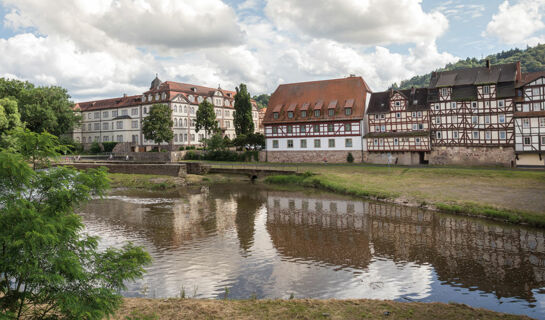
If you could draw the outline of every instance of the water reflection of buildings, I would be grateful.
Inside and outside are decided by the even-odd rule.
[[[290,258],[312,260],[339,265],[366,268],[371,260],[371,252],[377,257],[387,257],[399,262],[430,263],[435,269],[439,280],[454,285],[494,293],[498,297],[517,297],[534,302],[532,290],[545,286],[545,252],[543,231],[493,223],[476,219],[431,213],[420,209],[384,204],[353,201],[340,198],[336,200],[324,200],[317,197],[298,197],[285,192],[270,192],[267,200],[268,214],[267,227],[276,248],[281,254]]]

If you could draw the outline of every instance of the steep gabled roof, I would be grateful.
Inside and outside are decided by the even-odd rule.
[[[365,102],[368,97],[367,94],[371,92],[362,77],[348,77],[339,79],[283,84],[279,86],[272,95],[269,101],[267,112],[264,118],[264,123],[298,122],[305,121],[317,121],[345,119],[362,119],[365,111]],[[328,106],[335,107],[336,112],[334,117],[329,117],[326,110]],[[347,100],[352,109],[352,114],[347,117],[343,111],[347,104]],[[312,111],[316,109],[324,109],[319,118],[314,117]],[[301,109],[306,109],[310,110],[306,118],[301,118]],[[287,109],[296,111],[293,118],[287,118]],[[279,119],[274,119],[273,112],[279,112]]]
[[[460,86],[468,85],[491,84],[506,82],[515,82],[517,79],[518,67],[518,63],[507,63],[509,64],[493,65],[489,67],[480,67],[460,69],[448,71],[436,72],[432,73],[429,88]]]
[[[521,87],[538,79],[542,77],[545,77],[545,71],[537,71],[539,72],[534,72],[526,73],[522,74],[522,77],[521,81],[517,82],[517,88],[520,87]]]
[[[386,113],[390,112],[390,100],[397,92],[408,101],[407,107],[407,111],[411,111],[428,110],[429,108],[427,101],[427,88],[414,88],[416,89],[396,90],[390,90],[382,92],[378,92],[372,93],[369,104],[367,114],[382,113]]]

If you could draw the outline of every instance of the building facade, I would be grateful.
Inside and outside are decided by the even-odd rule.
[[[533,166],[541,167],[545,166],[545,72],[535,72],[531,73],[523,74],[522,79],[517,86],[516,108],[514,116],[515,120],[515,149],[517,166]]]
[[[345,162],[350,152],[356,161],[362,161],[364,149],[363,135],[364,131],[364,118],[368,95],[371,91],[361,77],[352,76],[347,78],[330,80],[287,84],[280,85],[272,95],[263,121],[266,141],[266,157],[269,162]]]
[[[172,110],[173,129],[174,137],[171,143],[174,147],[193,145],[200,145],[204,139],[208,137],[204,130],[197,132],[195,128],[196,114],[199,104],[206,100],[214,105],[217,122],[223,134],[233,140],[236,136],[234,122],[234,98],[237,92],[225,90],[220,87],[216,89],[194,85],[169,81],[163,82],[156,77],[152,82],[149,90],[138,96],[124,96],[119,98],[82,102],[75,105],[74,110],[82,115],[82,125],[74,130],[73,137],[75,141],[79,141],[86,145],[96,142],[130,142],[136,146],[149,147],[156,145],[153,141],[145,140],[141,128],[143,118],[149,115],[150,109],[154,104],[167,104]],[[259,117],[256,103],[252,100],[252,116],[256,130],[259,126]]]
[[[384,164],[397,164],[410,165],[427,163],[431,149],[430,136],[429,107],[427,103],[427,89],[423,88],[419,89],[413,89],[406,90],[392,90],[374,93],[371,96],[367,113],[368,125],[368,132],[365,137],[367,142],[367,152],[364,157],[365,162]]]
[[[491,66],[488,61],[485,67],[472,68],[433,73],[430,82],[428,94],[428,101],[430,109],[431,142],[432,148],[430,159],[430,164],[498,165],[513,166],[515,158],[514,150],[515,134],[514,130],[515,86],[521,78],[520,63],[515,63]]]

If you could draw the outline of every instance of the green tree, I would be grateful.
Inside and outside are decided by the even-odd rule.
[[[70,132],[80,122],[81,118],[72,110],[73,105],[68,94],[66,89],[57,86],[43,87],[36,87],[30,83],[17,80],[11,80],[0,78],[0,99],[8,97],[15,99],[18,103],[18,107],[22,122],[25,123],[26,127],[35,132],[39,132],[46,131],[58,136],[62,134]]]
[[[210,138],[205,140],[206,146],[207,144],[207,149],[211,151],[219,151],[224,150],[229,146],[227,145],[226,144],[226,140],[222,137],[221,133],[216,133]]]
[[[12,131],[9,134],[12,139],[10,147],[8,149],[21,155],[24,160],[31,163],[34,170],[48,167],[50,164],[50,159],[56,157],[60,154],[68,152],[68,147],[60,144],[58,137],[57,137],[46,132],[40,133],[33,132],[26,128]]]
[[[13,129],[21,127],[22,125],[20,118],[20,115],[18,110],[17,101],[10,97],[8,98],[4,98],[0,99],[0,134]]]
[[[235,96],[235,110],[234,121],[235,131],[237,135],[247,134],[254,132],[254,123],[252,117],[252,107],[250,95],[245,84],[240,84],[240,87],[235,88],[237,92]]]
[[[156,104],[151,107],[149,111],[149,115],[143,119],[142,124],[142,129],[145,139],[153,141],[158,144],[159,152],[160,150],[160,144],[164,142],[170,142],[173,138],[173,129],[172,131],[173,124],[172,115],[172,111],[168,105],[164,104]]]
[[[206,100],[200,103],[198,109],[196,113],[195,128],[196,132],[199,132],[202,128],[209,135],[214,132],[217,132],[219,129],[214,108],[212,104]]]
[[[108,186],[105,169],[92,169],[82,172],[66,166],[37,171],[30,169],[23,155],[2,150],[0,154],[0,227],[3,231],[0,235],[0,276],[0,318],[25,319],[100,319],[113,314],[122,301],[119,291],[125,289],[124,283],[141,277],[144,272],[143,266],[150,262],[150,256],[140,248],[129,243],[120,249],[98,250],[98,238],[87,236],[84,232],[80,216],[74,213],[75,208],[90,200],[93,195],[102,196]],[[47,144],[39,145],[44,156],[55,152],[60,146]],[[50,135],[44,133],[40,141],[48,141]],[[20,134],[31,135],[27,130]],[[26,140],[35,139],[29,136]]]

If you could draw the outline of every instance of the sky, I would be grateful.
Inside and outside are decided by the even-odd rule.
[[[353,74],[363,77],[373,91],[385,90],[393,83],[433,70],[466,57],[481,57],[512,48],[524,48],[545,42],[545,0],[335,0],[17,0],[0,0],[0,77],[27,80],[38,85],[53,85],[66,87],[74,102],[142,93],[148,89],[156,74],[163,80],[177,81],[232,90],[241,83],[246,83],[252,95],[274,92],[278,84],[346,77]]]

